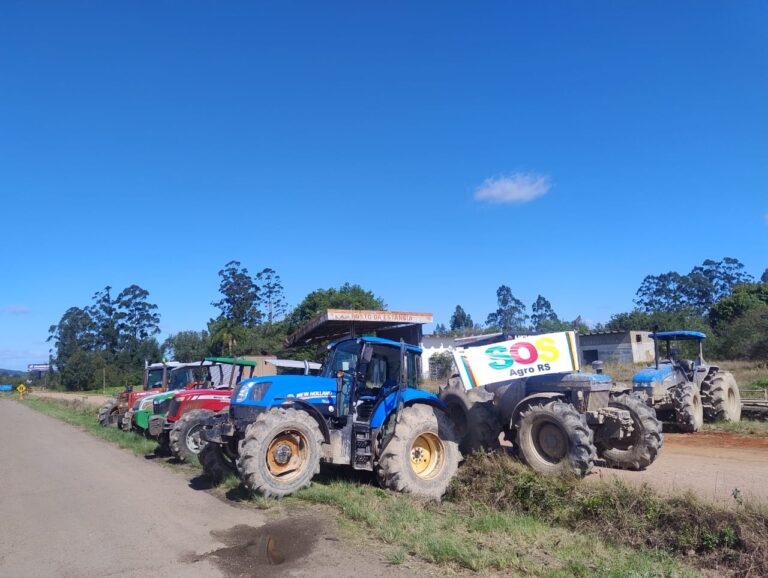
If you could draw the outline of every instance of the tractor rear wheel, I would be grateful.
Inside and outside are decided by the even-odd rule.
[[[244,437],[240,444],[237,466],[243,485],[249,490],[267,497],[283,497],[309,485],[320,468],[321,446],[323,442],[323,437],[318,424],[307,412],[291,408],[274,408],[260,415],[246,429]]]
[[[642,470],[648,467],[657,457],[660,451],[663,439],[661,422],[657,418],[654,410],[647,406],[642,399],[631,394],[621,394],[611,397],[609,406],[617,409],[629,411],[632,419],[633,429],[629,436],[621,439],[609,439],[601,438],[598,432],[596,443],[600,457],[604,459],[609,467],[630,470]]]
[[[519,455],[525,463],[535,470],[548,475],[574,474],[580,477],[585,476],[592,468],[596,452],[594,447],[592,430],[588,427],[585,416],[581,414],[570,404],[558,400],[547,403],[533,403],[523,410],[515,426],[517,430],[516,443]]]
[[[193,455],[198,455],[207,442],[201,436],[204,425],[203,423],[215,413],[209,410],[195,410],[184,413],[181,417],[174,425],[169,434],[170,449],[173,456],[182,462],[189,460]]]
[[[487,391],[475,389],[465,390],[462,384],[451,380],[447,385],[441,388],[439,397],[447,406],[449,415],[454,423],[456,432],[459,437],[459,448],[462,454],[467,455],[481,448],[490,451],[496,450],[500,447],[499,438],[502,428],[498,413],[493,404],[493,396]]]
[[[221,444],[210,442],[204,445],[198,457],[202,467],[204,475],[215,485],[221,484],[228,474],[236,473],[236,467],[234,462],[225,454],[224,449]]]
[[[457,470],[461,456],[457,434],[452,421],[444,411],[423,403],[417,403],[402,410],[399,423],[395,424],[394,434],[382,451],[378,461],[377,474],[380,485],[395,491],[410,493],[421,497],[439,500],[446,491]]]
[[[104,427],[113,427],[117,426],[117,400],[111,399],[104,404],[99,410],[98,415],[98,423]]]
[[[739,389],[732,374],[729,372],[720,371],[715,375],[710,384],[709,389],[709,401],[712,407],[705,412],[705,416],[708,421],[739,421],[741,414],[741,401]]]
[[[692,382],[685,382],[676,386],[673,393],[673,403],[678,427],[684,432],[696,432],[701,430],[704,416],[702,399],[700,390],[696,384]]]

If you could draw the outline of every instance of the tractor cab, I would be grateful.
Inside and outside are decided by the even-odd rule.
[[[640,371],[633,379],[637,390],[638,384],[667,382],[681,380],[693,382],[700,386],[709,371],[703,356],[703,340],[707,337],[704,333],[696,331],[671,331],[667,332],[656,332],[649,334],[655,343],[655,362],[653,366]],[[683,357],[685,344],[695,341],[697,354],[693,360]]]
[[[411,345],[401,344],[391,340],[377,337],[359,337],[346,339],[328,346],[330,354],[322,371],[322,377],[336,379],[340,382],[341,394],[336,416],[341,417],[352,415],[354,421],[367,422],[371,417],[376,402],[394,391],[401,382],[404,388],[418,389],[421,349]]]

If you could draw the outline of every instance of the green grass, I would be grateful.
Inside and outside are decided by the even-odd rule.
[[[480,571],[497,570],[514,575],[549,576],[626,576],[630,575],[691,576],[697,574],[667,553],[645,551],[607,543],[596,534],[579,532],[549,525],[528,514],[496,510],[479,504],[467,510],[454,502],[426,503],[406,495],[393,493],[375,487],[342,480],[336,480],[326,483],[317,483],[297,493],[295,499],[312,503],[335,506],[345,517],[364,527],[366,533],[393,547],[389,559],[392,564],[402,564],[409,555],[437,565]]]
[[[702,431],[717,432],[725,432],[737,435],[757,437],[768,437],[768,421],[763,421],[743,419],[738,422],[725,422],[705,423]]]

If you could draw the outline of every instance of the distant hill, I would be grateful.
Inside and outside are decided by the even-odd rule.
[[[16,370],[4,369],[0,369],[0,375],[25,375],[26,373],[27,372]]]

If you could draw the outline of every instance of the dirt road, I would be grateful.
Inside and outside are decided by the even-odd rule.
[[[284,519],[271,520],[268,512],[234,507],[203,491],[192,489],[188,477],[140,458],[9,399],[0,399],[0,520],[0,576],[57,576],[66,577],[117,576],[312,576],[339,577],[360,575],[362,568],[366,576],[412,576],[412,570],[387,566],[374,554],[359,551],[338,539],[335,523],[314,510],[301,511]]]
[[[683,434],[665,433],[662,451],[656,462],[643,472],[627,472],[605,468],[595,468],[595,473],[587,479],[606,479],[619,478],[631,483],[647,483],[662,491],[677,491],[690,489],[702,497],[719,501],[734,502],[733,491],[738,488],[743,498],[768,502],[768,439],[733,435],[726,433],[709,433]]]

